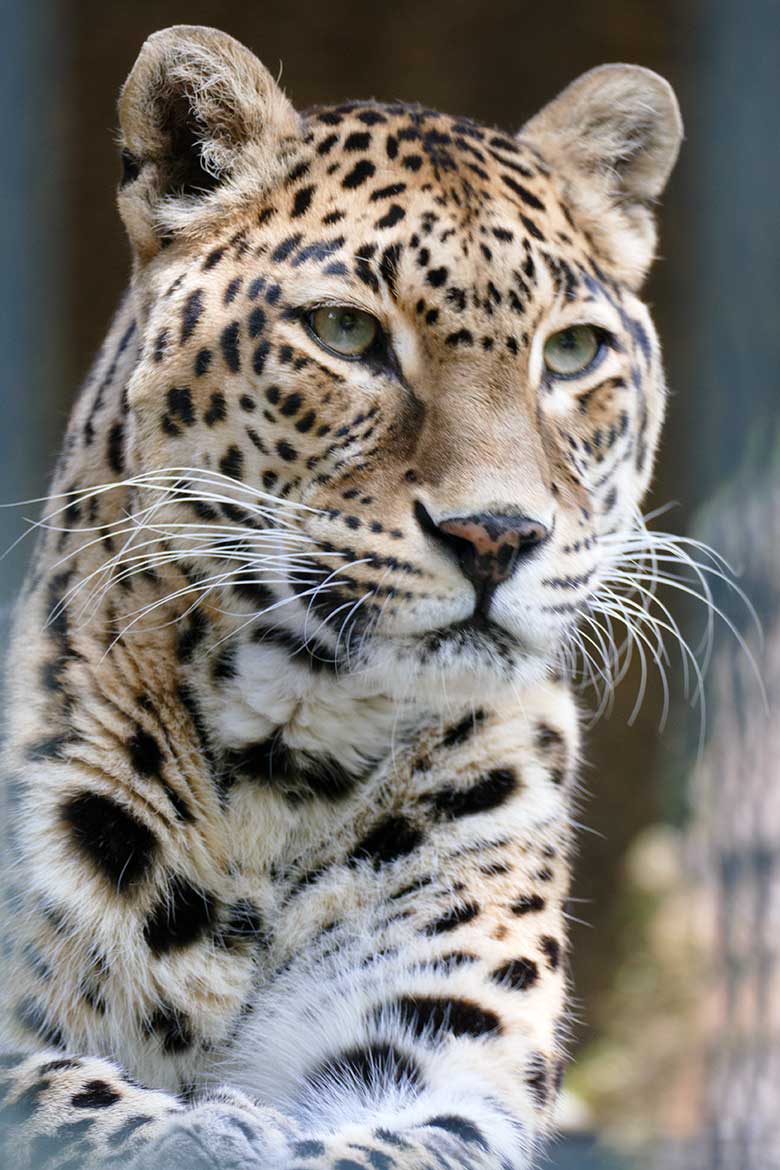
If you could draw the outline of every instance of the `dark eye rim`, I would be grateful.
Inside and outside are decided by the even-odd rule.
[[[579,379],[593,371],[600,365],[609,349],[614,347],[614,337],[609,331],[602,327],[589,322],[576,322],[552,333],[545,340],[545,344],[558,333],[570,328],[587,327],[593,330],[598,341],[598,345],[592,359],[580,369],[568,374],[562,374],[551,370],[544,364],[544,380],[559,381],[570,381]]]
[[[302,319],[305,329],[317,344],[326,352],[341,360],[353,363],[369,361],[387,349],[387,337],[379,319],[366,310],[350,305],[342,305],[326,303],[308,307],[302,314]],[[321,338],[314,328],[313,319],[316,313],[326,308],[339,309],[344,309],[362,313],[376,321],[376,333],[370,345],[360,353],[352,354],[346,354],[331,347]]]

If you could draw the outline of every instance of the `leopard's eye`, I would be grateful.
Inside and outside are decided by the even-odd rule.
[[[551,335],[544,344],[544,363],[547,371],[554,376],[567,377],[583,372],[594,362],[602,347],[602,336],[596,327],[589,325],[574,325]]]
[[[348,306],[325,306],[313,311],[309,318],[309,324],[312,331],[324,346],[338,354],[347,357],[358,357],[364,355],[375,343],[380,333],[379,322],[370,314]]]

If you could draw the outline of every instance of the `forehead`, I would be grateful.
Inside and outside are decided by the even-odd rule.
[[[476,123],[415,106],[351,103],[312,111],[305,116],[308,154],[292,169],[285,182],[285,193],[273,200],[282,221],[289,218],[308,232],[316,215],[322,228],[362,228],[369,240],[384,232],[407,238],[415,234],[429,244],[483,263],[539,247],[585,260],[589,249],[563,199],[557,180],[533,146]]]

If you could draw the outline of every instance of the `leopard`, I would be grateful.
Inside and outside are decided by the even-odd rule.
[[[118,203],[133,253],[130,283],[75,406],[40,521],[32,567],[16,607],[8,664],[1,1098],[2,1165],[17,1170],[150,1170],[528,1170],[555,1131],[556,1106],[570,1045],[568,905],[580,773],[582,712],[569,654],[584,613],[610,580],[616,544],[631,532],[652,474],[667,395],[658,336],[640,292],[656,250],[655,210],[682,141],[680,111],[669,83],[641,65],[603,65],[579,77],[514,134],[417,104],[364,100],[297,111],[256,55],[222,31],[176,25],[147,39],[119,97],[121,164]]]

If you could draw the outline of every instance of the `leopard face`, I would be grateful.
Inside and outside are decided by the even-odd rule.
[[[178,63],[184,81],[218,59],[234,124],[224,129],[225,94],[209,97],[223,113],[192,100],[184,115],[198,131],[171,130],[172,97],[139,62],[123,96],[126,176],[119,200],[135,246],[141,356],[129,386],[124,461],[138,481],[138,498],[175,542],[179,566],[218,596],[223,610],[288,632],[336,659],[343,673],[407,696],[437,688],[464,696],[534,681],[552,668],[609,562],[604,540],[630,529],[647,485],[663,414],[664,386],[656,331],[636,290],[653,253],[653,229],[646,203],[665,182],[679,139],[676,107],[656,75],[619,66],[585,75],[514,138],[468,121],[411,106],[353,103],[297,116],[250,53],[223,37],[200,59]],[[604,110],[620,108],[626,135],[631,110],[643,104],[645,119],[617,168],[607,156]],[[150,89],[160,109],[153,135],[139,112]],[[169,468],[173,490],[151,495],[148,477]],[[657,105],[657,120],[648,127],[647,94]]]

